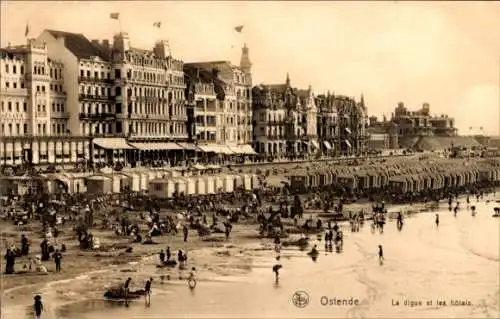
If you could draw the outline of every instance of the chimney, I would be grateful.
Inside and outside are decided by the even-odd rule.
[[[98,47],[99,43],[99,41],[100,40],[94,39],[92,41],[91,39],[91,43],[94,45],[97,45]]]
[[[108,39],[106,39],[102,41],[103,46],[107,48],[111,47],[110,46],[110,44]]]

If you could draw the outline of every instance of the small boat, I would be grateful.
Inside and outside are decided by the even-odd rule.
[[[104,297],[108,299],[117,300],[127,300],[138,299],[144,296],[146,292],[145,291],[144,289],[134,290],[136,291],[129,291],[127,294],[124,289],[120,288],[110,288],[105,292]]]
[[[157,265],[157,268],[174,267],[177,265],[177,261],[174,260],[170,260],[163,263],[164,264]]]

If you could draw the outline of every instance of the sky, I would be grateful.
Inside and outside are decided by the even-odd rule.
[[[362,93],[370,115],[390,116],[398,102],[404,102],[409,109],[417,111],[425,101],[430,104],[431,112],[438,115],[447,114],[455,118],[460,133],[465,135],[481,133],[500,135],[500,2],[370,2],[366,1],[338,2],[202,1],[151,1],[110,2],[62,1],[3,1],[1,3],[1,45],[24,43],[25,24],[30,25],[30,36],[35,37],[47,28],[84,34],[88,39],[112,39],[113,34],[121,30],[129,33],[132,46],[140,48],[152,48],[155,41],[161,38],[169,40],[173,56],[187,62],[218,60],[228,60],[238,64],[243,43],[249,46],[254,84],[269,84],[284,83],[288,71],[293,86],[306,89],[310,84],[317,95],[329,91],[359,99]],[[120,23],[109,18],[111,12],[120,12]],[[237,33],[233,28],[244,24],[243,33]],[[155,21],[162,21],[161,30],[153,27]]]

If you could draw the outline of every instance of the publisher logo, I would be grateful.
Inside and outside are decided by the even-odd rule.
[[[299,308],[303,308],[307,306],[309,303],[310,298],[309,297],[308,293],[304,291],[298,291],[294,293],[292,297],[292,302],[295,306]]]

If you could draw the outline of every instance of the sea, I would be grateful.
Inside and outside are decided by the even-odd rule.
[[[108,271],[90,273],[71,280],[49,284],[41,290],[47,310],[41,319],[180,318],[500,318],[500,218],[492,217],[494,207],[500,206],[500,194],[485,196],[484,200],[477,202],[473,199],[471,205],[475,205],[477,214],[473,217],[463,198],[456,218],[444,202],[439,211],[415,214],[406,218],[403,227],[399,232],[395,220],[388,221],[383,233],[372,231],[368,220],[359,232],[352,233],[344,223],[344,245],[341,251],[326,252],[323,241],[314,239],[321,253],[314,262],[305,251],[294,248],[281,249],[279,262],[282,266],[279,281],[275,281],[272,268],[276,263],[276,251],[263,249],[260,244],[232,250],[231,256],[219,256],[222,272],[197,274],[197,287],[190,290],[185,279],[179,280],[175,271],[169,280],[154,265],[154,261],[145,259],[143,263],[135,266],[143,276],[154,276],[153,291],[149,305],[142,298],[127,304],[103,300],[100,285],[108,280],[128,277],[127,273],[117,268]],[[9,300],[4,300],[3,318],[33,318],[30,304],[9,306]],[[381,263],[378,257],[378,244],[383,246],[385,260]],[[439,213],[439,227],[434,221]],[[224,258],[231,262],[224,266]]]

